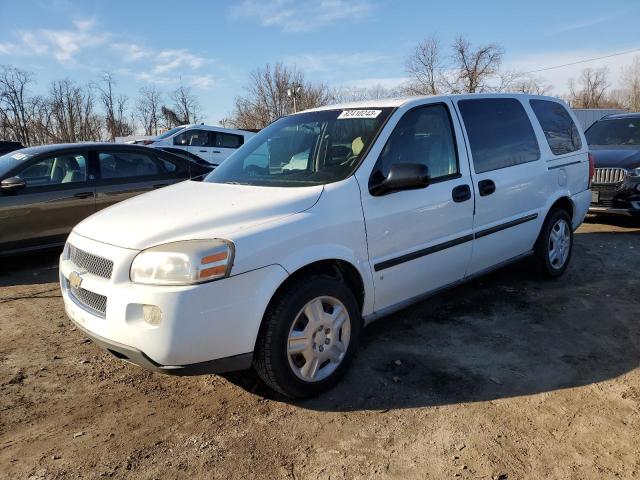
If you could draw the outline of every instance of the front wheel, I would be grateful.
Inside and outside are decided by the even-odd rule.
[[[546,219],[534,250],[535,255],[534,259],[538,267],[542,274],[549,278],[556,278],[562,275],[568,266],[572,252],[573,242],[573,232],[571,224],[571,216],[564,210],[559,209],[551,212]]]
[[[255,350],[254,367],[261,378],[268,386],[291,398],[303,398],[318,394],[330,388],[338,382],[345,372],[357,346],[362,323],[360,310],[353,294],[341,280],[330,277],[314,275],[289,285],[274,300],[267,311]]]

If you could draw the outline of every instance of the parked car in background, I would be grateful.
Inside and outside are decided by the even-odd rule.
[[[161,148],[166,151],[182,150],[186,151],[191,155],[196,156],[215,166],[220,164],[255,134],[254,132],[203,125],[183,125],[172,129],[150,140],[145,140],[143,144],[156,148]]]
[[[565,104],[551,97],[520,95],[463,95],[368,101],[301,112],[275,121],[199,183],[187,182],[123,202],[78,224],[71,234],[60,260],[61,288],[67,315],[92,338],[116,356],[156,371],[175,374],[211,373],[255,367],[261,378],[274,389],[292,397],[306,397],[327,390],[340,379],[353,357],[363,325],[436,292],[528,256],[545,276],[557,279],[569,266],[574,232],[589,208],[591,167],[586,142]]]
[[[22,144],[20,142],[10,141],[0,141],[0,155],[4,155],[5,154],[19,149],[24,148]]]
[[[601,213],[640,216],[640,113],[627,113],[607,116],[593,124],[585,133],[588,144],[595,163],[595,172],[592,182],[592,199],[590,213]]]
[[[188,179],[197,179],[210,172],[211,168],[172,154],[140,146],[106,143],[48,145],[21,149],[0,157],[0,256],[62,245],[74,225],[95,212],[129,197]]]

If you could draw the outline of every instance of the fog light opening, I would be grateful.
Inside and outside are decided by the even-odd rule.
[[[142,305],[143,314],[143,318],[146,323],[152,326],[159,326],[162,321],[162,312],[160,308],[154,305]]]

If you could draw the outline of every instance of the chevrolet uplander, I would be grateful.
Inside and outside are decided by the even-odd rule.
[[[483,273],[528,256],[545,277],[560,277],[570,262],[574,230],[581,224],[591,202],[590,180],[594,170],[586,141],[569,109],[558,99],[540,96],[495,94],[430,97],[371,101],[309,110],[281,118],[253,137],[202,182],[187,181],[124,201],[97,213],[75,226],[60,259],[60,280],[67,314],[86,334],[117,357],[156,371],[175,374],[214,373],[253,367],[268,386],[293,398],[316,395],[339,381],[354,356],[362,328],[375,319]]]

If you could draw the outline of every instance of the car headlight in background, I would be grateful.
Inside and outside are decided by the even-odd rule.
[[[190,285],[215,280],[229,276],[233,262],[235,251],[233,243],[222,239],[214,239],[212,240],[192,240],[173,242],[149,248],[138,254],[133,261],[130,270],[130,280],[136,283],[155,285]]]

